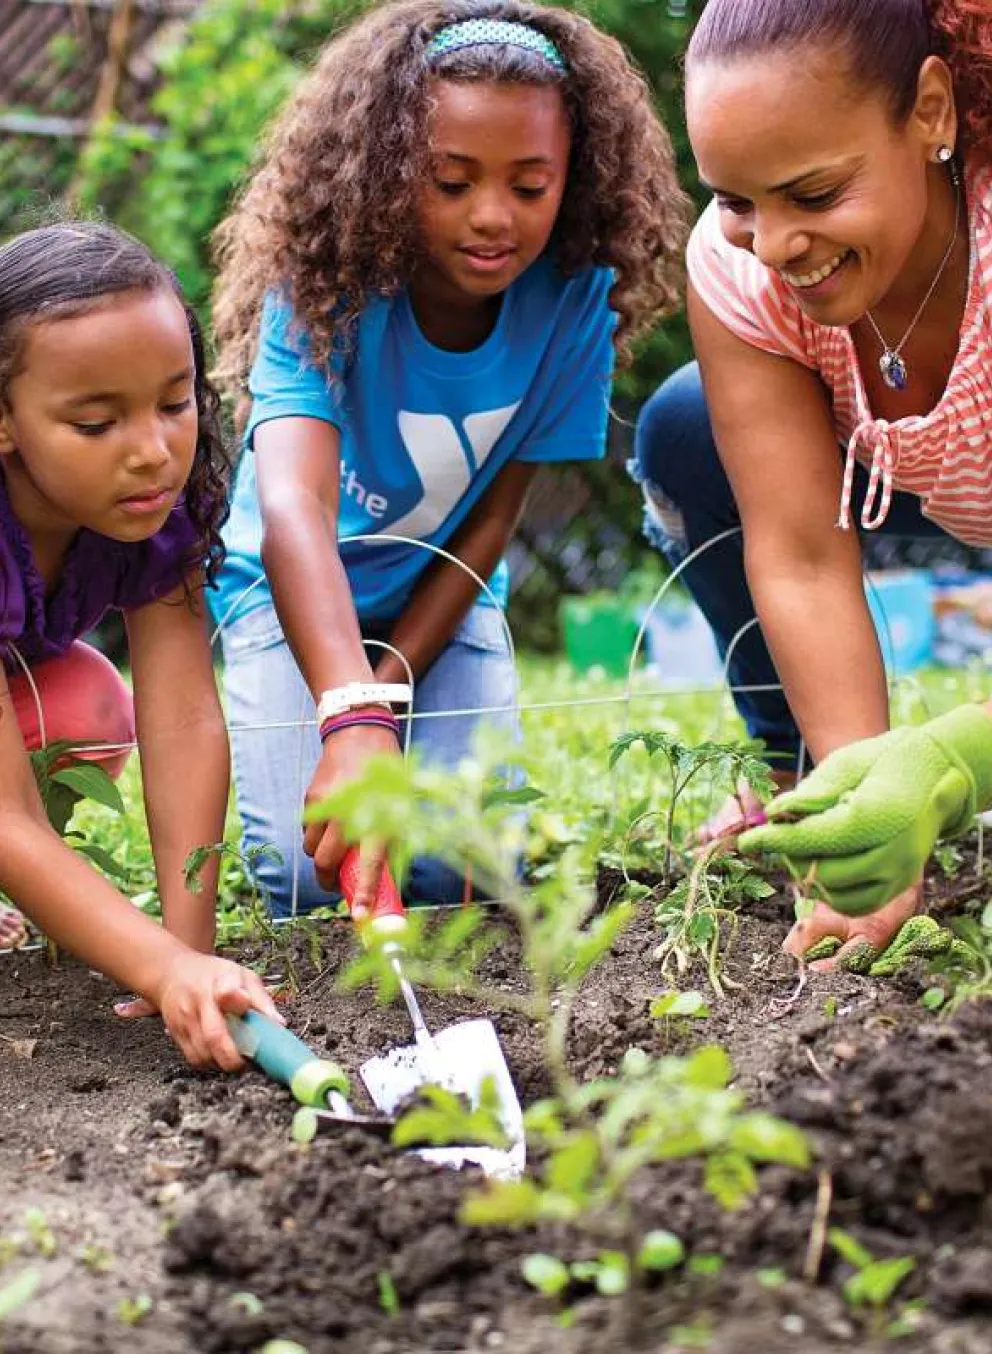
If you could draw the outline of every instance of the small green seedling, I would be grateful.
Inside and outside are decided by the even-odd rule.
[[[726,1262],[723,1256],[713,1253],[700,1253],[689,1260],[687,1267],[688,1274],[699,1277],[710,1278],[719,1276],[725,1268]]]
[[[759,1285],[770,1290],[776,1290],[782,1288],[788,1281],[788,1275],[784,1269],[777,1267],[758,1269],[755,1276]]]
[[[741,782],[748,783],[760,797],[769,796],[774,790],[769,767],[757,754],[756,744],[719,744],[708,742],[690,745],[662,730],[629,732],[615,740],[611,748],[609,764],[611,770],[639,743],[651,758],[660,757],[668,771],[670,795],[666,814],[665,845],[662,873],[665,884],[671,883],[674,845],[676,841],[676,810],[690,785],[704,770],[710,772],[715,784],[734,794]]]
[[[41,1273],[36,1270],[27,1270],[0,1288],[0,1324],[33,1298],[41,1283]]]
[[[884,1328],[886,1310],[898,1288],[916,1267],[916,1261],[911,1257],[897,1257],[886,1259],[877,1259],[851,1235],[841,1229],[833,1228],[828,1233],[829,1242],[845,1261],[854,1268],[855,1273],[844,1282],[842,1290],[845,1300],[854,1308],[868,1307],[872,1313],[872,1324],[876,1332]]]
[[[76,1253],[76,1258],[88,1269],[95,1273],[107,1272],[113,1266],[114,1258],[112,1252],[106,1248],[94,1243],[87,1243],[80,1246]]]
[[[296,1342],[286,1339],[277,1338],[269,1341],[260,1350],[259,1354],[309,1354],[308,1349]]]
[[[133,1297],[124,1297],[117,1304],[116,1313],[118,1320],[123,1324],[130,1327],[140,1324],[151,1312],[154,1306],[152,1298],[146,1294],[140,1294]]]
[[[400,1315],[401,1306],[394,1279],[389,1271],[378,1271],[377,1280],[380,1307],[384,1314],[392,1319]]]
[[[547,1297],[558,1298],[574,1283],[592,1284],[602,1296],[620,1296],[629,1290],[631,1282],[631,1268],[628,1254],[617,1250],[603,1250],[595,1259],[578,1261],[567,1265],[555,1256],[540,1253],[527,1256],[522,1264],[522,1273],[528,1283]],[[676,1268],[685,1260],[684,1243],[674,1234],[662,1228],[647,1234],[642,1241],[635,1268],[642,1273],[660,1273]]]
[[[676,990],[663,993],[652,1001],[649,1008],[651,1017],[670,1020],[681,1019],[698,1020],[705,1019],[711,1014],[702,993],[693,990],[682,992]]]
[[[696,954],[704,960],[710,985],[717,997],[725,997],[722,966],[739,926],[738,914],[743,905],[770,895],[774,890],[750,865],[725,854],[722,843],[716,843],[698,855],[688,875],[681,879],[655,905],[655,920],[664,938],[654,956],[661,961],[662,972],[667,974],[673,961],[679,974],[685,973]]]
[[[264,1304],[255,1294],[249,1291],[240,1291],[231,1295],[228,1301],[228,1305],[250,1317],[260,1316],[264,1310]]]
[[[58,1249],[58,1243],[43,1211],[36,1207],[32,1207],[25,1211],[24,1221],[31,1243],[38,1254],[46,1258],[50,1258],[56,1254]]]

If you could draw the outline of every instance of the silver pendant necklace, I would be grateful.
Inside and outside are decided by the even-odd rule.
[[[906,362],[902,355],[902,351],[921,318],[943,275],[951,257],[959,235],[961,214],[962,194],[960,185],[956,182],[956,209],[954,231],[934,279],[914,317],[897,345],[889,347],[870,311],[866,312],[867,318],[883,350],[878,364],[884,382],[891,390],[904,391],[908,386],[909,374]]]

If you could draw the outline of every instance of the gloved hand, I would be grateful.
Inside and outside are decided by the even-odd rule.
[[[975,813],[992,805],[992,718],[978,705],[965,705],[920,727],[900,728],[876,738],[861,741],[832,753],[794,790],[776,798],[768,807],[769,824],[744,833],[737,844],[744,853],[782,853],[801,876],[815,866],[813,878],[839,912],[857,916],[874,911],[915,882],[937,840],[966,830]]]

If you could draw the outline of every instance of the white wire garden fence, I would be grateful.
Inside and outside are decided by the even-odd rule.
[[[580,710],[584,707],[616,706],[620,713],[620,734],[647,726],[642,716],[634,724],[634,710],[650,706],[654,717],[660,718],[674,702],[703,697],[712,701],[713,721],[709,737],[715,742],[723,741],[730,705],[728,698],[737,694],[782,691],[781,684],[735,685],[730,682],[730,668],[738,643],[758,621],[752,618],[734,634],[724,656],[719,685],[650,685],[640,673],[639,666],[653,616],[677,586],[686,570],[707,551],[742,533],[738,526],[712,537],[686,556],[661,584],[642,613],[640,625],[629,655],[622,691],[603,694],[586,694],[549,700],[518,700],[508,704],[417,711],[415,677],[403,653],[384,641],[368,640],[369,646],[387,650],[400,659],[414,694],[404,731],[405,750],[409,750],[414,722],[470,717],[482,720],[489,716],[518,715],[524,724],[528,715]],[[451,553],[438,546],[412,538],[383,532],[351,539],[368,544],[394,544],[421,549],[464,570],[498,614],[509,658],[516,663],[515,640],[505,611],[487,581]],[[312,769],[307,763],[305,732],[314,729],[316,721],[312,700],[307,696],[296,719],[229,723],[230,732],[270,732],[278,729],[299,734],[298,801],[301,806]],[[28,664],[12,644],[11,651],[25,677],[35,704],[42,748],[48,741],[43,701]],[[210,638],[216,649],[227,626],[264,579],[259,578],[242,591],[220,619]],[[302,846],[296,845],[292,864],[292,905],[288,923],[297,919]],[[132,751],[134,743],[85,743],[87,756]],[[619,764],[612,772],[611,819],[616,820],[623,771]],[[800,743],[799,774],[806,769],[806,749]],[[715,779],[708,790],[711,806],[716,788]],[[882,631],[891,651],[891,638]],[[979,852],[982,859],[981,818]],[[882,625],[887,625],[881,609]]]

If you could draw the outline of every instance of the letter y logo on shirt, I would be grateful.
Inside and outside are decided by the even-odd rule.
[[[482,467],[519,406],[519,401],[509,406],[468,415],[463,419],[464,441],[453,421],[445,414],[419,414],[401,410],[398,415],[399,432],[423,486],[423,496],[416,506],[397,521],[383,525],[385,532],[421,539],[428,537],[439,529],[468,489],[474,476]]]

